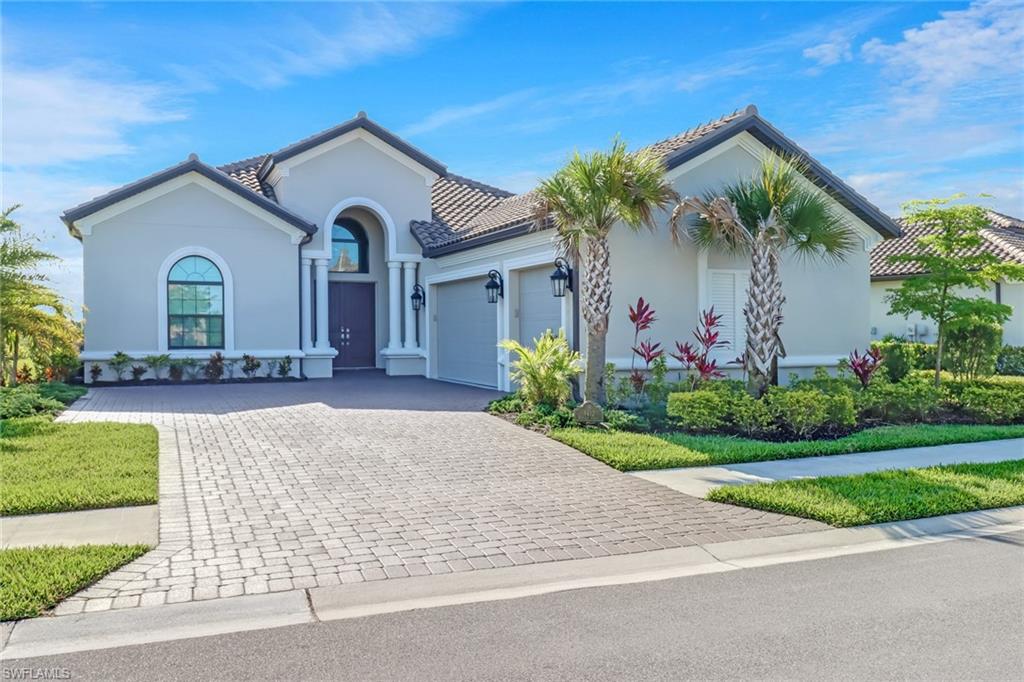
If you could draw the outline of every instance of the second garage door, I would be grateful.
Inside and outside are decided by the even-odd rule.
[[[519,342],[529,347],[533,347],[533,340],[539,337],[548,329],[557,335],[562,325],[561,310],[561,300],[552,295],[550,275],[552,271],[551,266],[544,266],[519,271]]]
[[[436,286],[437,373],[439,379],[473,384],[496,388],[498,379],[497,356],[497,305],[488,303],[484,285],[487,278],[475,278],[441,284]]]

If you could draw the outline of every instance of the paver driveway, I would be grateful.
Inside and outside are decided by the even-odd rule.
[[[113,420],[155,423],[161,431],[160,547],[116,572],[59,606],[59,613],[177,602],[353,582],[619,554],[820,529],[819,523],[707,502],[613,470],[561,444],[480,412],[494,392],[414,378],[388,378],[377,372],[359,372],[329,380],[257,385],[210,385],[96,389],[62,416],[63,420]]]

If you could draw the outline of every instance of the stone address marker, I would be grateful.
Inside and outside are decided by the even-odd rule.
[[[586,401],[574,409],[574,417],[580,424],[587,425],[595,425],[600,424],[603,420],[603,410],[597,405],[590,401]]]

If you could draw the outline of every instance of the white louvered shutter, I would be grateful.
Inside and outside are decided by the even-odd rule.
[[[719,340],[725,342],[715,350],[714,356],[722,360],[730,361],[741,355],[745,340],[745,328],[742,311],[748,274],[744,271],[732,270],[708,270],[709,307],[713,307],[715,314],[722,315],[719,328],[720,334]]]

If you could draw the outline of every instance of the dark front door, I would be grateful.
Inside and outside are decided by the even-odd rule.
[[[375,366],[375,294],[374,283],[352,282],[331,282],[329,294],[329,338],[331,345],[339,352],[334,361],[334,368],[366,368]]]

